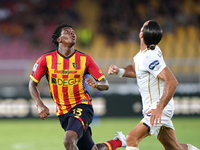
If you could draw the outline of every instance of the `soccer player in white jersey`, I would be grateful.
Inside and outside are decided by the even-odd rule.
[[[174,112],[174,103],[173,96],[175,92],[178,82],[171,71],[166,65],[164,60],[160,49],[157,45],[162,38],[162,30],[159,24],[155,21],[149,20],[144,23],[142,27],[139,35],[140,41],[140,50],[133,59],[134,61],[132,65],[129,65],[124,68],[119,68],[114,65],[109,66],[108,74],[117,76],[122,77],[126,77],[137,78],[137,82],[139,90],[141,94],[143,107],[143,113],[144,117],[139,124],[134,127],[128,134],[126,138],[127,145],[126,150],[139,150],[138,145],[141,140],[149,135],[154,134],[157,138],[162,144],[166,150],[197,150],[199,149],[189,144],[180,144],[177,139],[175,133],[173,124],[171,120]]]

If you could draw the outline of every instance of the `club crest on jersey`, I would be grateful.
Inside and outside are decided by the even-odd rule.
[[[78,63],[73,63],[73,68],[76,69],[78,65]]]
[[[156,60],[154,61],[149,65],[149,69],[153,70],[155,67],[159,65],[159,62],[160,61]]]

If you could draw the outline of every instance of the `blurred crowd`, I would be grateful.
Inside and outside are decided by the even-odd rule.
[[[165,33],[174,33],[176,26],[184,26],[184,27],[192,25],[198,27],[200,31],[200,0],[98,0],[101,7],[100,11],[99,22],[99,33],[103,33],[107,38],[108,44],[114,44],[118,40],[125,40],[123,41],[132,40],[138,40],[138,34],[142,24],[147,20],[151,19],[156,20],[161,24]]]
[[[79,0],[0,0],[0,7],[0,59],[7,59],[11,58],[20,59],[27,56],[30,53],[29,58],[35,57],[39,51],[46,51],[53,48],[53,44],[49,44],[51,40],[52,31],[54,30],[55,26],[63,22],[70,22],[73,27],[80,26],[82,22],[79,12],[76,6]],[[107,44],[112,45],[116,43],[116,41],[121,40],[125,41],[138,40],[138,34],[141,26],[146,20],[151,19],[157,20],[163,28],[165,33],[174,33],[176,26],[188,26],[192,25],[198,27],[200,31],[200,0],[96,0],[100,7],[97,25],[95,28],[109,40]],[[90,40],[92,37],[91,31],[84,30],[81,34],[82,35]],[[11,49],[17,52],[8,53],[7,49]],[[83,47],[84,43],[82,43]]]
[[[52,31],[55,29],[55,26],[64,22],[69,21],[66,23],[80,24],[80,18],[75,7],[77,0],[18,0],[0,0],[0,39],[1,49],[0,55],[2,59],[3,49],[8,47],[5,45],[15,45],[11,48],[11,50],[14,46],[16,51],[22,51],[19,49],[24,49],[21,56],[24,57],[24,53],[29,50],[38,51],[36,50],[41,50],[45,51],[54,45],[49,44],[51,40]],[[20,56],[15,55],[9,57],[19,58]]]

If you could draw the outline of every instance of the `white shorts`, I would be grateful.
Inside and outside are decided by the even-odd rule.
[[[157,138],[159,133],[162,126],[170,128],[174,130],[175,130],[172,122],[171,119],[174,113],[174,110],[165,110],[164,109],[163,114],[161,118],[161,124],[159,124],[159,119],[158,122],[157,126],[153,126],[153,128],[150,123],[150,115],[144,115],[144,117],[141,121],[141,123],[142,123],[150,128],[150,133],[149,133],[150,135],[154,134],[156,137]]]

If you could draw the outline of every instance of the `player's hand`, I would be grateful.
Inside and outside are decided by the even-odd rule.
[[[152,109],[150,110],[146,113],[144,114],[146,115],[151,114],[150,119],[150,123],[153,127],[154,125],[154,123],[156,127],[159,119],[159,123],[161,123],[161,118],[163,111],[164,110],[160,109],[157,107],[156,109]]]
[[[117,75],[119,72],[119,68],[114,65],[112,65],[109,67],[108,74],[111,75]]]
[[[39,115],[41,119],[45,120],[48,115],[50,115],[49,109],[44,105],[40,105],[42,106],[37,106],[38,112]]]
[[[86,78],[85,81],[85,83],[94,88],[96,88],[97,84],[98,85],[96,81],[92,78]]]

